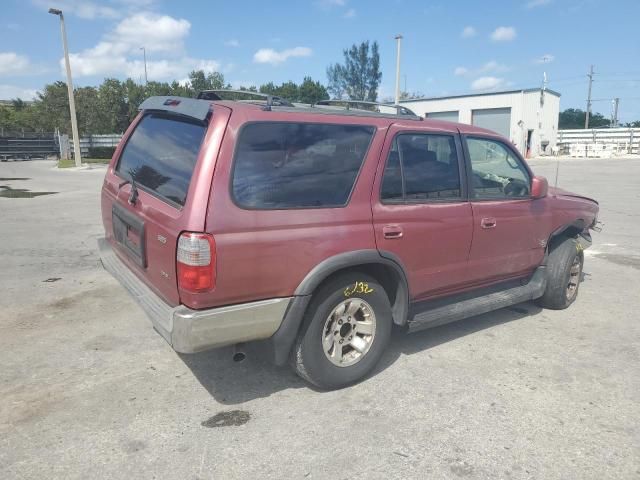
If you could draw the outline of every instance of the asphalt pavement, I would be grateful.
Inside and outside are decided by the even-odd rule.
[[[587,252],[584,280],[576,303],[566,311],[548,311],[527,303],[409,336],[395,334],[390,348],[371,377],[356,386],[333,392],[314,391],[286,367],[275,367],[250,348],[245,362],[233,363],[230,348],[188,356],[177,355],[152,328],[144,313],[100,266],[95,241],[102,234],[99,193],[105,167],[59,170],[49,161],[0,163],[0,478],[117,478],[404,479],[447,478],[640,479],[640,159],[569,160],[531,160],[534,170],[554,183],[558,164],[558,185],[600,200],[603,229]]]

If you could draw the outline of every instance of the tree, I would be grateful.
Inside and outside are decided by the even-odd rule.
[[[19,98],[16,98],[11,101],[13,107],[15,111],[21,111],[25,109],[27,105],[23,100]]]
[[[586,112],[580,109],[569,108],[559,113],[559,120],[558,129],[584,129],[585,119]],[[593,113],[590,115],[589,124],[590,128],[607,127],[610,125],[610,120],[605,118],[601,113]]]
[[[101,131],[105,133],[107,121],[106,115],[101,110],[99,101],[98,90],[94,87],[83,87],[75,89],[75,96],[76,110],[79,134],[85,135]]]
[[[218,72],[211,72],[207,74],[202,70],[194,70],[189,74],[190,84],[190,88],[194,91],[196,95],[201,91],[206,90],[220,89],[224,88],[225,82],[223,74]]]
[[[318,81],[313,82],[312,78],[307,76],[303,80],[302,84],[298,88],[298,102],[313,104],[321,100],[329,99],[329,95],[326,88]]]
[[[124,83],[116,79],[105,79],[98,89],[99,104],[100,114],[104,116],[97,133],[120,133],[124,132],[129,124],[129,109],[126,100],[126,89]]]
[[[374,41],[370,48],[369,41],[362,42],[359,46],[355,44],[343,51],[345,61],[344,65],[337,64],[331,65],[327,68],[327,75],[329,82],[329,90],[336,98],[340,98],[345,94],[352,100],[376,101],[378,89],[382,76],[380,70],[379,45]]]
[[[33,125],[33,129],[41,129],[47,132],[52,132],[59,128],[60,133],[71,134],[71,130],[67,86],[63,81],[58,81],[51,84],[45,85],[43,91],[38,93],[37,98],[34,102],[34,108],[36,112],[37,123]]]

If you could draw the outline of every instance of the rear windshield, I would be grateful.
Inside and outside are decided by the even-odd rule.
[[[124,179],[134,180],[138,186],[142,186],[160,197],[180,206],[184,205],[189,185],[206,128],[203,124],[188,121],[158,113],[152,113],[144,116],[127,142],[116,169]]]
[[[316,208],[344,206],[347,202],[374,132],[373,126],[338,125],[303,123],[264,123],[247,124],[242,130],[236,150],[232,186],[234,200],[239,206],[250,209]]]

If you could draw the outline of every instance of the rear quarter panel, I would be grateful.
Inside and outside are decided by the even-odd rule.
[[[378,159],[388,124],[377,119],[325,115],[289,114],[282,112],[251,111],[250,119],[243,109],[233,113],[224,138],[214,178],[206,224],[207,232],[214,234],[217,254],[217,281],[215,290],[193,299],[194,307],[200,307],[238,303],[269,298],[291,296],[307,274],[320,262],[332,256],[347,251],[376,248],[373,231],[370,197]],[[367,125],[375,126],[375,132],[347,206],[340,208],[318,208],[279,210],[245,210],[235,205],[231,197],[230,184],[234,150],[241,127],[246,121],[291,121]]]

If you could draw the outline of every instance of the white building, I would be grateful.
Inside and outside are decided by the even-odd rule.
[[[532,156],[551,153],[551,147],[555,146],[558,127],[560,93],[550,90],[537,88],[486,93],[417,99],[401,101],[402,106],[409,108],[418,115],[425,117],[475,125],[495,131],[510,139],[523,155]]]

